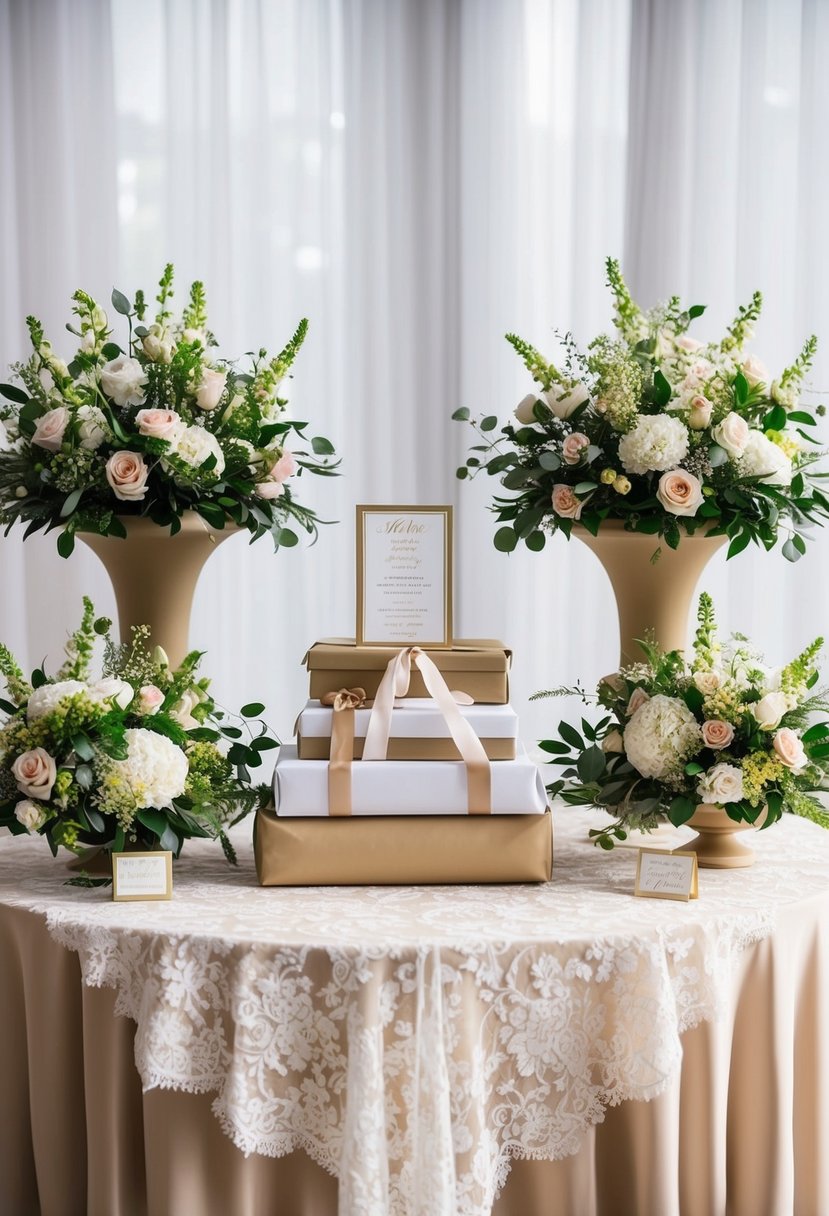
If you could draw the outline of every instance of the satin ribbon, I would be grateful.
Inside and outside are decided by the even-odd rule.
[[[416,646],[399,651],[388,665],[378,689],[367,729],[362,759],[369,762],[386,758],[395,697],[405,697],[409,687],[412,661],[418,667],[427,691],[439,708],[466,768],[467,782],[467,809],[469,814],[491,814],[491,767],[482,743],[469,723],[461,714],[455,700],[438,668],[425,652]]]
[[[355,711],[366,704],[366,694],[363,688],[345,689],[325,694],[320,703],[333,708],[328,774],[328,816],[351,816],[351,769],[354,745]]]

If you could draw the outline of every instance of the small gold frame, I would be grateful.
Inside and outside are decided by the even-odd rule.
[[[698,898],[698,864],[696,852],[689,850],[670,850],[650,848],[639,848],[638,855],[634,895],[638,897],[660,899],[666,899],[684,902]],[[640,885],[640,877],[643,854],[656,855],[663,857],[687,857],[693,859],[691,870],[689,890],[688,895],[680,894],[641,890]]]
[[[112,853],[112,900],[118,902],[125,902],[167,900],[172,898],[173,883],[172,870],[172,851],[125,851]],[[163,893],[156,888],[150,893],[140,893],[121,894],[119,887],[119,863],[123,860],[132,860],[142,858],[163,858],[165,862],[165,889]]]

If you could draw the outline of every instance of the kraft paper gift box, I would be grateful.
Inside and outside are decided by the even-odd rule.
[[[511,653],[499,640],[456,639],[451,649],[425,649],[426,653],[442,673],[450,690],[466,693],[476,703],[507,704],[509,699],[509,672]],[[328,639],[314,644],[306,654],[304,661],[310,674],[310,698],[317,700],[342,688],[362,688],[369,699],[374,698],[389,661],[399,647],[357,646],[353,639]],[[413,669],[408,695],[418,699],[428,695],[420,673]]]
[[[432,698],[407,698],[396,702],[392,712],[387,754],[388,760],[461,760],[460,753],[452,738],[444,717]],[[509,705],[486,704],[459,707],[460,714],[468,721],[483,745],[489,760],[503,761],[516,759],[518,716]],[[327,760],[330,754],[332,725],[335,711],[315,700],[310,700],[298,718],[296,731],[298,752],[300,760]],[[354,718],[353,758],[358,759],[362,755],[366,732],[371,712],[370,708],[357,708]]]
[[[467,767],[460,761],[427,761],[359,760],[350,765],[351,817],[397,815],[427,816],[468,815]],[[296,747],[284,745],[280,749],[274,773],[274,792],[276,812],[279,817],[323,817],[342,814],[342,807],[329,807],[329,763],[325,761],[299,760]],[[547,796],[540,770],[520,747],[516,760],[491,764],[491,812],[486,818],[510,815],[542,814],[547,808]]]
[[[320,818],[286,818],[275,815],[272,810],[260,810],[255,821],[254,840],[257,875],[262,886],[333,886],[547,882],[551,878],[553,850],[552,813],[520,815],[453,815]]]

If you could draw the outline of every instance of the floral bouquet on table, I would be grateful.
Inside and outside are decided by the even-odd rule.
[[[120,851],[129,843],[147,850],[159,848],[179,854],[186,838],[218,837],[229,860],[236,861],[225,829],[270,800],[270,786],[253,786],[249,769],[261,766],[263,752],[278,746],[262,720],[237,724],[218,707],[208,692],[209,680],[198,677],[199,651],[191,652],[176,671],[170,669],[163,651],[148,649],[144,627],[135,628],[130,644],[115,644],[108,619],[95,619],[93,604],[85,598],[82,623],[66,644],[66,661],[52,680],[39,668],[28,682],[7,648],[0,646],[0,672],[5,678],[8,699],[0,700],[0,708],[8,717],[0,729],[0,824],[15,834],[30,832],[45,836],[54,855],[60,844],[77,853],[92,846]],[[102,679],[89,678],[96,637],[106,640]],[[258,719],[265,706],[253,704],[242,707],[242,718]]]
[[[495,547],[510,553],[522,539],[535,552],[544,548],[547,533],[563,532],[569,538],[575,520],[595,536],[605,520],[621,520],[628,531],[658,535],[672,549],[697,529],[730,538],[729,558],[753,542],[770,550],[783,533],[783,554],[794,562],[805,552],[804,528],[829,516],[829,502],[812,467],[821,454],[809,431],[816,418],[799,404],[800,392],[816,351],[816,339],[810,336],[796,360],[774,379],[757,357],[743,350],[761,310],[762,296],[756,292],[718,341],[700,342],[687,332],[705,306],[682,307],[677,297],[645,313],[633,302],[616,261],[607,260],[608,281],[615,301],[615,335],[599,335],[582,353],[569,333],[564,338],[565,363],[557,367],[515,334],[506,335],[538,386],[516,408],[516,419],[492,438],[499,420],[493,415],[472,422],[468,407],[457,410],[453,416],[474,426],[480,440],[457,475],[461,480],[486,470],[517,496],[494,498],[493,511],[505,526],[495,531]]]
[[[811,721],[815,715],[829,713],[827,692],[812,692],[819,676],[814,661],[824,642],[819,638],[783,669],[770,669],[740,634],[719,645],[711,598],[704,593],[699,600],[698,623],[690,663],[680,651],[665,652],[641,642],[645,660],[604,679],[592,698],[579,687],[536,694],[534,698],[578,693],[586,702],[595,701],[608,712],[595,726],[582,718],[581,730],[563,720],[559,725],[559,738],[539,743],[565,771],[547,790],[570,804],[600,807],[615,816],[615,823],[590,833],[603,848],[610,848],[631,829],[653,830],[665,815],[676,827],[689,821],[699,804],[722,806],[733,821],[754,824],[765,811],[762,827],[768,827],[788,811],[829,827],[829,814],[814,794],[829,789],[829,721]]]
[[[73,294],[75,322],[66,328],[79,339],[79,347],[69,365],[57,356],[35,317],[27,320],[34,352],[29,360],[12,367],[22,386],[0,384],[0,512],[0,522],[26,524],[25,537],[38,530],[62,528],[57,547],[63,557],[72,553],[76,531],[123,537],[127,534],[119,515],[143,515],[176,534],[184,511],[193,510],[218,530],[230,522],[249,531],[255,540],[269,531],[277,547],[297,544],[292,522],[315,536],[319,519],[296,498],[295,481],[305,471],[334,476],[333,445],[321,435],[310,439],[310,450],[289,450],[289,437],[301,442],[308,423],[288,419],[280,385],[292,366],[307,332],[307,321],[301,321],[293,337],[274,359],[261,349],[247,371],[214,356],[215,340],[208,327],[203,284],[195,282],[180,318],[172,315],[173,267],[168,265],[161,280],[153,320],[143,293],[137,291],[133,304],[118,290],[112,292],[112,307],[127,320],[128,334],[124,347],[114,340],[106,312],[82,290]]]

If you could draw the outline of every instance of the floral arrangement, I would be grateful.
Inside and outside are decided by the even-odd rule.
[[[691,818],[699,804],[720,805],[735,822],[773,824],[785,811],[804,816],[829,829],[829,815],[814,793],[829,789],[829,721],[810,722],[814,715],[829,713],[827,693],[812,691],[819,677],[814,663],[824,641],[819,638],[783,669],[770,669],[741,634],[719,644],[711,598],[704,593],[699,599],[698,624],[689,663],[680,651],[665,652],[646,642],[640,643],[646,659],[602,680],[593,698],[578,687],[539,693],[535,697],[578,694],[588,703],[593,699],[608,712],[595,726],[582,718],[581,731],[564,720],[559,725],[559,739],[542,741],[539,746],[564,768],[561,778],[547,788],[569,804],[599,807],[616,816],[611,826],[591,832],[601,846],[610,848],[632,828],[652,830],[664,815],[677,827]]]
[[[66,645],[66,661],[52,680],[39,668],[28,681],[7,648],[0,645],[0,671],[5,679],[8,699],[0,699],[0,708],[7,717],[0,730],[0,824],[15,834],[38,833],[46,837],[54,855],[60,845],[78,853],[92,845],[120,851],[128,841],[145,849],[169,849],[178,855],[186,838],[218,837],[230,861],[236,861],[225,829],[270,799],[269,786],[253,786],[249,769],[261,766],[263,752],[279,746],[259,717],[265,708],[259,702],[243,707],[238,725],[216,705],[209,692],[209,681],[197,675],[201,654],[192,651],[174,671],[161,648],[149,649],[147,628],[135,627],[129,644],[115,644],[108,619],[96,619],[92,602],[85,598],[82,623]],[[102,678],[93,681],[89,670],[99,635],[105,643]]]
[[[615,335],[599,335],[582,353],[569,333],[563,339],[565,360],[561,368],[547,361],[536,349],[515,334],[506,335],[538,386],[516,407],[515,418],[492,437],[499,420],[491,415],[473,421],[467,407],[452,416],[475,427],[479,441],[457,474],[463,480],[484,470],[517,496],[495,498],[492,510],[504,525],[495,532],[495,548],[510,553],[522,539],[533,552],[542,550],[548,533],[562,532],[568,539],[576,521],[595,536],[605,519],[622,520],[626,530],[655,535],[672,548],[697,529],[729,537],[728,558],[754,542],[770,550],[784,534],[783,555],[795,562],[805,551],[804,530],[829,516],[829,502],[812,467],[821,454],[808,428],[816,426],[815,416],[800,406],[800,393],[817,348],[812,335],[795,361],[774,379],[756,355],[744,351],[763,306],[759,291],[740,310],[720,341],[701,342],[687,333],[692,322],[704,312],[704,306],[682,307],[678,298],[645,312],[634,303],[615,260],[607,260],[607,275],[615,306]]]
[[[320,435],[310,440],[311,451],[289,449],[290,432],[300,442],[308,424],[285,417],[287,401],[279,392],[306,336],[307,321],[302,320],[285,348],[273,359],[260,349],[247,371],[215,356],[216,341],[209,329],[203,283],[195,282],[180,318],[172,316],[173,266],[168,264],[161,279],[154,318],[150,321],[144,292],[138,291],[132,303],[118,290],[112,292],[112,307],[127,321],[128,335],[124,346],[113,340],[107,314],[86,292],[73,294],[75,323],[66,326],[80,344],[69,365],[57,356],[37,319],[26,319],[34,352],[28,361],[12,366],[20,385],[0,386],[0,524],[19,523],[26,524],[25,537],[40,529],[61,529],[57,547],[64,558],[72,552],[76,531],[126,537],[121,515],[143,515],[177,533],[183,511],[194,510],[217,530],[230,521],[258,538],[269,532],[277,548],[298,543],[291,522],[315,536],[319,519],[297,500],[294,480],[305,470],[319,475],[335,475],[334,447]]]

